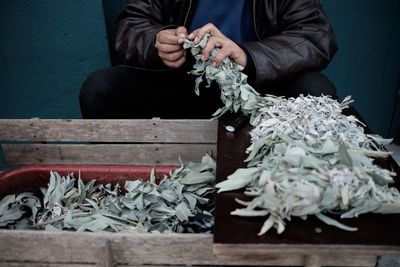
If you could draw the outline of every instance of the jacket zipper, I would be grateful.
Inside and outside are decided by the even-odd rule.
[[[258,34],[256,24],[256,1],[258,0],[253,0],[253,24],[255,33],[259,41],[260,40],[261,40],[260,36]]]
[[[182,24],[186,27],[188,25],[186,25],[189,14],[191,9],[193,0],[189,0],[189,7],[188,9],[184,20],[184,24]]]

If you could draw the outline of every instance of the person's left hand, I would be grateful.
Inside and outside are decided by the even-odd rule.
[[[193,31],[188,37],[188,39],[193,40],[197,44],[208,32],[211,35],[206,46],[202,51],[202,60],[205,61],[208,59],[213,48],[219,48],[219,51],[216,57],[215,57],[213,65],[217,68],[225,58],[229,57],[235,62],[245,68],[247,61],[247,57],[245,52],[234,42],[225,36],[215,25],[209,23],[204,26],[200,28]]]

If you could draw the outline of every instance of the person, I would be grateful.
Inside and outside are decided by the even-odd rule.
[[[318,96],[324,94],[337,98],[335,86],[320,71],[327,66],[337,50],[336,40],[332,27],[321,6],[314,0],[236,0],[232,1],[216,0],[146,0],[138,1],[128,1],[117,17],[116,26],[115,46],[118,53],[123,59],[123,65],[102,69],[91,74],[83,84],[80,94],[80,105],[83,118],[94,119],[119,119],[160,117],[165,119],[210,118],[212,113],[223,105],[220,101],[220,91],[214,83],[210,88],[202,87],[198,97],[194,92],[194,76],[187,73],[192,69],[194,60],[189,51],[182,48],[185,38],[197,42],[208,32],[211,36],[202,52],[202,60],[208,59],[213,48],[220,48],[213,64],[218,67],[223,59],[228,57],[245,68],[243,72],[248,75],[248,82],[261,94],[283,95],[287,97],[310,94]]]

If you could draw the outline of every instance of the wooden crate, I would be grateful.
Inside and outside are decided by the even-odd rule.
[[[162,120],[154,119],[152,120],[0,120],[0,140],[3,144],[3,150],[8,164],[38,164],[43,163],[111,165],[179,165],[178,156],[184,161],[197,161],[209,150],[216,151],[217,133],[217,122],[205,120]]]
[[[377,255],[395,255],[398,249],[384,247],[374,248],[359,246],[327,246],[315,245],[307,246],[287,244],[255,247],[249,247],[252,253],[246,253],[246,247],[219,247],[213,244],[213,236],[209,234],[133,234],[58,232],[34,231],[20,231],[0,230],[0,266],[31,266],[35,267],[54,266],[61,267],[72,266],[170,266],[203,265],[291,266],[375,266]],[[178,156],[184,161],[198,161],[208,150],[216,154],[217,132],[217,123],[205,120],[154,120],[0,120],[0,138],[7,163],[12,164],[37,164],[54,163],[58,164],[131,165],[179,165]],[[238,253],[223,253],[227,248]]]

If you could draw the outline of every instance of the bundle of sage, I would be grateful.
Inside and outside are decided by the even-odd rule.
[[[220,66],[217,68],[212,65],[214,59],[218,52],[217,48],[212,49],[210,57],[206,61],[202,61],[201,56],[201,52],[207,43],[210,35],[206,34],[202,40],[197,44],[189,40],[185,40],[184,47],[186,49],[190,48],[192,54],[196,60],[193,69],[190,73],[194,75],[198,76],[195,81],[195,91],[198,96],[200,93],[200,85],[204,79],[207,83],[206,87],[209,87],[213,81],[217,82],[221,91],[221,100],[225,106],[217,110],[212,116],[214,119],[218,118],[229,111],[236,112],[241,109],[243,113],[250,116],[254,113],[255,106],[260,97],[259,93],[254,90],[247,82],[247,75],[241,72],[242,67],[228,58],[224,59]]]
[[[80,176],[76,182],[72,174],[62,177],[57,172],[51,172],[48,187],[40,189],[43,196],[42,204],[32,193],[24,193],[17,196],[11,195],[7,196],[0,201],[0,227],[6,227],[16,229],[25,229],[30,228],[50,230],[58,230],[71,229],[79,231],[142,232],[164,233],[169,232],[183,232],[183,225],[190,217],[200,214],[208,214],[212,209],[212,195],[214,191],[215,169],[216,168],[214,159],[206,154],[200,163],[194,163],[182,164],[180,168],[171,171],[169,176],[164,176],[160,183],[156,185],[156,177],[153,170],[148,181],[137,180],[131,181],[126,181],[123,190],[118,184],[114,185],[109,184],[101,185],[92,180],[84,184]]]

